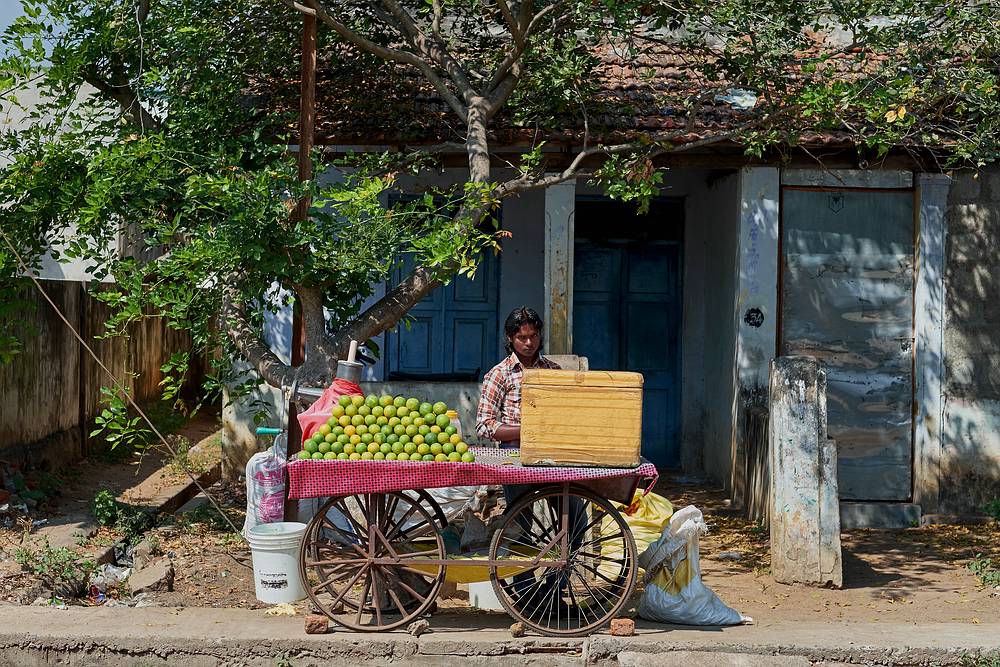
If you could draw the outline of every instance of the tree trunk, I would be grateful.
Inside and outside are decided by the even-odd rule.
[[[320,288],[296,286],[295,291],[301,303],[305,329],[306,361],[301,367],[293,368],[283,363],[266,345],[248,323],[240,305],[226,301],[224,308],[224,321],[231,339],[268,384],[274,386],[289,385],[294,378],[303,384],[315,384],[327,382],[335,376],[336,360],[346,358],[351,340],[363,342],[396,326],[409,310],[442,283],[435,276],[435,271],[427,267],[417,267],[411,274],[370,307],[346,324],[333,336],[327,334],[323,304],[323,294]],[[487,131],[488,105],[485,98],[475,97],[469,108],[466,146],[469,162],[469,182],[486,185],[489,181],[491,169]],[[482,203],[476,200],[464,202],[455,217],[465,233],[471,233],[478,225],[486,211]],[[437,274],[454,273],[460,266],[456,263],[438,268]]]

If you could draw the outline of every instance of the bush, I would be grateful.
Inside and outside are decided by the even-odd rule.
[[[141,540],[146,531],[152,528],[154,524],[152,515],[121,502],[117,501],[109,490],[100,490],[94,498],[93,508],[95,517],[101,525],[117,529],[130,544],[135,544]]]
[[[90,561],[81,559],[75,552],[63,547],[52,548],[46,540],[44,547],[37,550],[27,547],[19,547],[15,552],[15,560],[26,571],[39,577],[47,583],[54,586],[67,585],[78,594],[81,586],[96,569],[96,565]]]
[[[991,516],[995,521],[1000,521],[1000,498],[995,498],[987,504],[984,509],[987,515]]]

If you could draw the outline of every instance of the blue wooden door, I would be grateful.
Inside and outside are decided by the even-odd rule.
[[[386,340],[389,378],[420,378],[445,380],[480,379],[495,362],[498,354],[498,264],[496,256],[486,252],[473,279],[458,276],[449,284],[435,290],[410,310],[406,323],[401,323],[394,332],[388,332]],[[396,282],[412,270],[412,260],[408,259],[396,274]]]
[[[680,242],[672,240],[627,240],[589,239],[577,237],[574,258],[573,352],[588,358],[590,369],[637,371],[644,375],[642,454],[660,467],[679,467],[680,361],[681,291],[680,286]]]

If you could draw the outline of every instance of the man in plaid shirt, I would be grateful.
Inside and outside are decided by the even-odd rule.
[[[496,441],[503,447],[518,447],[520,443],[521,401],[521,387],[524,368],[559,369],[559,365],[540,356],[543,323],[537,312],[530,308],[522,307],[512,311],[505,321],[504,330],[506,338],[505,348],[510,355],[486,373],[477,415],[477,433],[481,438]],[[547,571],[539,580],[532,571],[514,575],[510,591],[518,605],[537,599],[552,602],[546,608],[548,614],[569,618],[568,606],[563,599],[565,584],[557,571]],[[569,518],[573,538],[571,542],[572,549],[578,549],[582,540],[584,517],[580,500],[575,498],[570,501]],[[533,488],[529,485],[503,485],[507,511],[523,496]],[[530,534],[533,528],[521,514],[516,519],[522,530]]]
[[[521,387],[524,368],[560,369],[558,365],[540,355],[543,324],[537,312],[530,308],[523,307],[513,310],[505,321],[504,332],[506,337],[505,348],[510,355],[491,369],[485,376],[477,416],[477,433],[481,438],[496,441],[503,447],[517,447],[520,440],[521,400]]]

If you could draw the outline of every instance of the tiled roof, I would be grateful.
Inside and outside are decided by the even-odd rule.
[[[649,133],[672,133],[674,143],[681,144],[728,132],[755,117],[756,109],[738,104],[753,97],[735,89],[729,84],[704,80],[688,55],[665,43],[644,44],[640,56],[628,59],[609,46],[598,50],[599,63],[593,84],[596,91],[587,102],[586,120],[578,106],[573,106],[545,131],[514,122],[508,109],[493,120],[490,130],[493,146],[522,144],[538,138],[575,143],[581,142],[587,128],[591,142],[614,142]],[[319,63],[317,79],[316,142],[321,144],[364,145],[432,144],[447,141],[464,141],[464,127],[424,77],[399,64],[378,62],[376,67],[358,64],[359,55],[347,48]],[[798,136],[800,143],[850,145],[852,135],[846,131],[812,130],[806,128]],[[272,106],[294,112],[298,105],[298,81],[292,81],[266,96]],[[855,76],[859,62],[849,53],[829,61],[845,77]],[[695,120],[689,124],[688,107],[696,99],[702,99]],[[288,128],[295,133],[294,117]],[[795,85],[796,76],[787,79]]]

